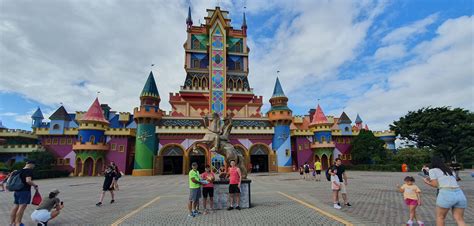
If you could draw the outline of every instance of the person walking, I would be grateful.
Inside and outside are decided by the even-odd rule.
[[[352,206],[348,201],[347,192],[346,188],[348,184],[347,175],[345,168],[346,167],[342,164],[342,160],[340,158],[336,158],[335,167],[336,165],[337,172],[338,173],[336,173],[341,183],[341,187],[340,192],[342,196],[344,203],[344,205],[348,207]],[[340,204],[339,201],[338,204]]]
[[[318,159],[314,164],[314,169],[316,173],[316,181],[321,181],[321,173],[322,165],[320,161]]]
[[[236,168],[236,164],[235,160],[231,160],[230,163],[231,167],[229,169],[229,201],[230,205],[227,210],[231,210],[234,209],[234,204],[236,204],[235,209],[240,210],[241,210],[240,205],[239,207],[240,201],[240,194],[241,178],[241,174],[240,170],[237,166]]]
[[[425,178],[424,181],[429,186],[439,189],[439,193],[436,200],[436,226],[444,226],[447,214],[452,209],[453,218],[459,226],[463,226],[466,225],[464,219],[464,211],[467,207],[467,200],[457,181],[455,173],[445,164],[441,158],[434,156],[432,159],[431,166],[429,172],[429,177]]]
[[[304,171],[304,176],[305,180],[311,179],[310,178],[310,174],[309,176],[310,171],[310,167],[308,163],[309,162],[305,162],[304,167],[303,165]]]
[[[22,220],[24,214],[25,208],[26,210],[28,204],[30,204],[31,200],[31,187],[33,186],[37,191],[38,185],[32,181],[33,174],[33,170],[35,167],[35,161],[27,161],[25,166],[23,169],[11,173],[10,177],[13,177],[10,179],[15,179],[14,177],[19,176],[23,185],[22,188],[14,191],[14,205],[11,211],[10,216],[11,225],[21,226],[23,225]],[[10,187],[9,190],[13,190]]]
[[[201,176],[202,179],[207,181],[209,183],[202,186],[203,203],[205,214],[208,214],[209,212],[207,208],[207,200],[209,196],[209,204],[211,212],[214,208],[214,198],[213,200],[214,194],[214,185],[213,183],[215,179],[215,175],[214,174],[211,170],[211,166],[207,165],[206,164],[205,171]]]
[[[118,167],[115,163],[115,162],[112,161],[110,164],[113,169],[114,170],[116,174],[113,186],[114,190],[119,191],[119,188],[118,181],[121,177],[122,175]]]
[[[338,196],[341,188],[341,183],[337,175],[337,168],[334,166],[332,166],[329,170],[331,183],[331,187],[333,194],[333,205],[335,209],[341,209],[341,207],[338,202],[339,198]]]
[[[299,168],[299,172],[301,180],[302,179],[304,179],[304,169],[302,164]]]
[[[188,207],[189,213],[188,217],[194,217],[198,215],[199,213],[197,209],[199,204],[199,200],[201,193],[201,185],[199,173],[198,168],[198,164],[194,161],[191,165],[192,169],[190,170],[188,174],[189,182],[190,193]]]
[[[51,220],[55,218],[60,214],[60,209],[64,208],[63,201],[62,203],[58,197],[57,197],[60,192],[56,189],[54,189],[54,190],[50,192],[48,197],[47,198],[42,200],[42,201],[38,207],[31,215],[31,217],[33,221],[38,223],[38,226],[47,226],[47,223]]]
[[[409,209],[409,219],[407,222],[407,226],[409,226],[413,225],[415,219],[417,221],[418,226],[423,226],[424,224],[423,222],[418,220],[416,216],[416,208],[421,205],[421,191],[418,186],[414,184],[415,180],[412,176],[408,176],[404,178],[404,182],[405,182],[402,186],[398,185],[397,186],[398,190],[402,193],[403,193],[404,200]]]
[[[110,202],[111,204],[115,202],[114,195],[114,185],[116,176],[116,172],[114,171],[113,167],[109,165],[104,172],[104,180],[102,190],[99,201],[96,205],[97,206],[101,206],[106,192],[109,191],[111,195],[111,200]]]

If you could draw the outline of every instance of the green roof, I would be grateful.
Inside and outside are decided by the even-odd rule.
[[[155,82],[154,77],[152,72],[150,72],[150,73],[143,89],[140,96],[142,97],[145,96],[159,97],[159,93]]]

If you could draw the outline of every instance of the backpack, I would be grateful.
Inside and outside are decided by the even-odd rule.
[[[329,181],[331,181],[331,176],[329,172],[330,168],[329,166],[326,170],[325,176],[326,174],[326,179]]]
[[[304,168],[305,171],[309,171],[309,166],[310,165],[306,164],[305,163]]]
[[[24,186],[24,184],[21,179],[21,171],[19,170],[17,171],[12,172],[12,174],[8,179],[6,185],[7,189],[10,191],[17,191],[21,190]]]

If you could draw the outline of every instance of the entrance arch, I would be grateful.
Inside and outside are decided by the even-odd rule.
[[[81,159],[82,158],[76,158],[75,165],[75,176],[83,176],[83,163]]]
[[[250,149],[250,159],[252,166],[253,167],[252,172],[268,172],[269,170],[269,150],[267,146],[263,144],[254,144]]]
[[[104,170],[104,162],[102,158],[100,158],[96,161],[95,170],[95,176],[97,176],[101,174]]]
[[[183,162],[184,150],[178,145],[169,145],[162,148],[159,155],[162,156],[162,164],[160,164],[162,168],[162,173],[165,174],[182,174],[183,172]]]
[[[90,157],[88,158],[84,161],[83,172],[83,176],[91,176],[93,175],[94,165],[94,160]]]
[[[185,172],[188,172],[190,169],[191,171],[191,165],[194,161],[195,162],[198,164],[198,169],[199,173],[203,173],[205,171],[206,159],[206,152],[207,152],[203,147],[199,146],[197,148],[197,152],[195,153],[192,149],[192,148],[188,150],[188,158],[189,160],[187,165],[188,167]]]
[[[326,154],[323,154],[321,157],[322,169],[324,169],[324,170],[328,168],[329,166],[329,160]]]

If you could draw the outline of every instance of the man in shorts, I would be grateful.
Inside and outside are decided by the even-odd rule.
[[[215,175],[214,174],[211,170],[211,166],[207,165],[206,164],[205,171],[201,176],[202,179],[207,181],[209,183],[202,185],[203,205],[205,210],[205,214],[208,214],[209,212],[207,209],[207,202],[209,196],[209,201],[210,209],[213,210],[214,208],[213,202],[214,189],[214,185],[213,183],[215,179]]]
[[[314,164],[314,169],[316,173],[316,181],[321,181],[321,173],[322,165],[320,161],[318,159]]]
[[[14,205],[11,211],[10,217],[11,225],[15,225],[20,226],[25,224],[21,223],[24,212],[27,206],[31,201],[31,189],[32,185],[37,191],[38,187],[32,180],[33,174],[33,170],[35,166],[35,161],[27,161],[25,167],[19,171],[20,177],[23,184],[23,188],[19,190],[14,192]]]
[[[189,213],[188,217],[194,217],[200,213],[197,211],[197,207],[199,203],[199,199],[201,195],[201,188],[200,190],[201,185],[199,173],[197,169],[199,165],[195,162],[192,163],[192,168],[189,172],[188,175],[189,179],[189,183],[190,193],[188,207]]]
[[[337,175],[338,176],[340,183],[340,192],[342,195],[344,203],[345,206],[350,207],[351,205],[348,201],[347,193],[346,189],[347,183],[348,185],[347,175],[345,171],[345,167],[346,166],[342,165],[342,161],[340,158],[336,158],[335,167],[336,165]],[[340,203],[338,203],[339,205],[340,207]]]
[[[240,169],[236,166],[236,162],[233,160],[230,161],[231,168],[230,166],[229,170],[229,201],[230,205],[227,210],[231,210],[235,208],[233,204],[237,204],[236,205],[235,209],[239,210],[241,209],[239,205],[240,201],[240,192],[241,178],[241,174]]]

